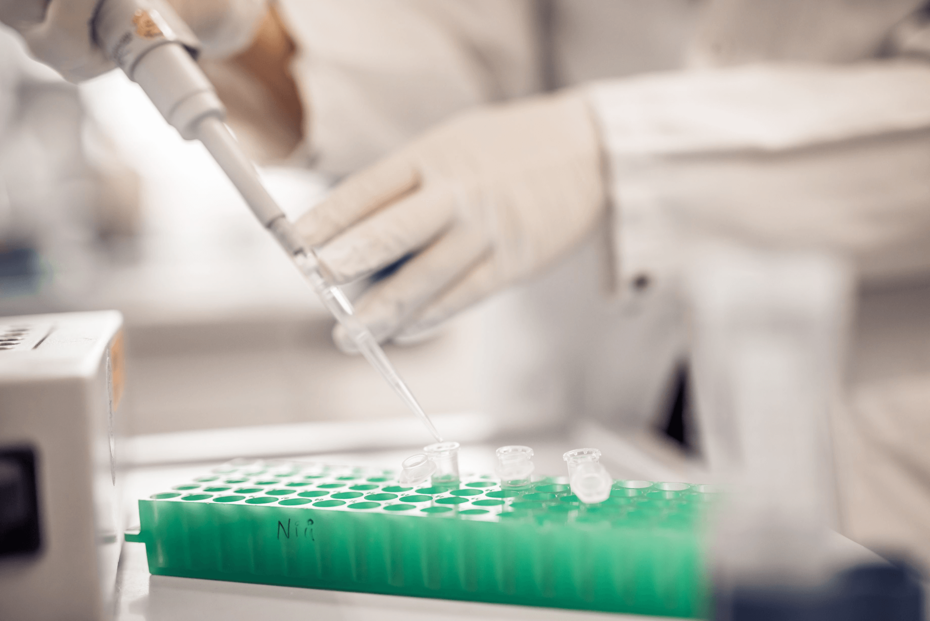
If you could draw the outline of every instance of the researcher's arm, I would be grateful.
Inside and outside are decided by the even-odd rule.
[[[729,237],[772,247],[829,249],[852,260],[864,278],[900,278],[930,273],[930,132],[930,64],[904,59],[841,66],[779,65],[710,69],[701,72],[657,75],[596,85],[590,90],[609,164],[615,253],[624,288],[630,293],[667,282],[681,266],[689,241],[709,237]]]
[[[291,68],[298,48],[275,3],[270,4],[259,19],[250,40],[234,54],[201,58],[200,65],[214,86],[227,110],[227,121],[235,130],[238,140],[255,160],[263,163],[284,160],[291,156],[304,139],[304,119],[311,109],[309,103],[302,98]]]
[[[357,0],[279,0],[270,4],[249,46],[238,45],[236,54],[209,55],[200,62],[229,111],[229,121],[252,156],[260,162],[283,161],[340,176],[353,172],[394,150],[427,128],[464,109],[489,102],[520,97],[540,89],[541,79],[537,6],[532,0],[395,0],[380,2]],[[197,13],[201,0],[172,0],[198,23],[206,23]],[[220,28],[210,33],[212,42],[222,43],[228,30],[237,35],[231,28]],[[245,23],[238,15],[231,15],[228,24]],[[210,0],[207,5],[229,0]]]
[[[551,264],[599,225],[609,225],[620,286],[636,295],[672,282],[685,261],[688,242],[701,237],[728,236],[775,247],[827,249],[849,257],[866,277],[904,277],[930,269],[930,66],[918,61],[897,60],[844,66],[778,65],[681,72],[608,82],[509,105],[479,108],[445,123],[378,164],[352,177],[298,224],[337,278],[344,282],[370,274],[409,254],[414,258],[363,295],[356,308],[380,339],[401,337],[425,330],[482,298]]]
[[[523,96],[540,89],[536,3],[532,0],[394,0],[374,2],[363,0],[279,0],[275,6],[296,48],[289,67],[302,101],[302,145],[291,159],[340,176],[370,164],[452,114],[480,104]]]

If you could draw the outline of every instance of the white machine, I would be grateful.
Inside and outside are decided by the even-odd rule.
[[[122,318],[116,311],[7,318],[0,317],[0,615],[5,621],[60,620],[96,620],[111,617],[115,580],[122,538],[115,459],[115,422],[124,386]]]

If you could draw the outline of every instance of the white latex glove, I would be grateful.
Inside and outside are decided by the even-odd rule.
[[[78,82],[93,77],[111,69],[114,65],[92,41],[91,22],[99,0],[0,0],[0,21],[17,30],[23,37],[35,58],[56,70],[69,81]]]
[[[421,333],[508,284],[533,274],[565,253],[593,229],[606,210],[598,136],[587,104],[579,93],[571,92],[504,105],[478,108],[446,122],[375,165],[346,179],[325,201],[306,214],[296,225],[309,244],[317,248],[322,262],[337,282],[346,283],[370,274],[413,252],[414,256],[390,276],[376,283],[356,301],[357,312],[379,341]],[[353,349],[339,326],[333,336],[343,350]]]
[[[70,82],[78,82],[97,76],[115,66],[93,42],[92,20],[100,0],[0,0],[0,20],[18,31],[24,38],[32,54],[40,61],[56,70]],[[168,0],[201,41],[203,56],[213,58],[221,58],[233,55],[247,47],[267,10],[266,0]]]

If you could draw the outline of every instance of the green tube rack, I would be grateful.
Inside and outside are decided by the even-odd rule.
[[[505,489],[491,476],[463,476],[458,486],[413,489],[398,484],[393,471],[289,463],[232,465],[140,501],[140,532],[126,534],[126,541],[145,543],[150,573],[160,575],[471,601],[682,617],[700,617],[708,614],[710,589],[706,571],[704,526],[713,495],[708,486],[616,480],[609,500],[593,506],[581,503],[562,479],[544,478],[521,490]]]

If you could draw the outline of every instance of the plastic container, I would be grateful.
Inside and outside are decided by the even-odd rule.
[[[436,467],[426,454],[420,453],[406,458],[402,463],[401,472],[398,481],[400,485],[419,487],[429,486],[431,482],[431,478]]]
[[[497,462],[496,473],[501,480],[502,487],[506,489],[523,489],[532,483],[531,477],[534,467],[532,460],[534,453],[530,447],[518,445],[510,445],[496,449]]]
[[[458,485],[460,481],[458,454],[460,446],[457,442],[446,441],[424,446],[424,452],[434,467],[431,477],[432,484],[447,487],[453,487]]]
[[[534,480],[526,490],[502,489],[496,477],[463,474],[456,485],[415,488],[399,485],[392,471],[300,465],[259,467],[248,465],[222,467],[207,475],[139,501],[141,532],[125,536],[127,541],[145,543],[151,574],[447,599],[697,618],[709,612],[709,583],[705,573],[703,523],[710,504],[693,494],[684,494],[673,504],[650,493],[630,497],[626,491],[652,489],[639,482],[631,489],[618,482],[607,500],[594,506],[581,503],[561,478]]]
[[[605,501],[609,496],[612,490],[613,481],[605,467],[599,461],[601,453],[598,449],[588,448],[581,448],[566,452],[563,456],[568,468],[570,485],[573,492],[585,503],[599,503]]]

